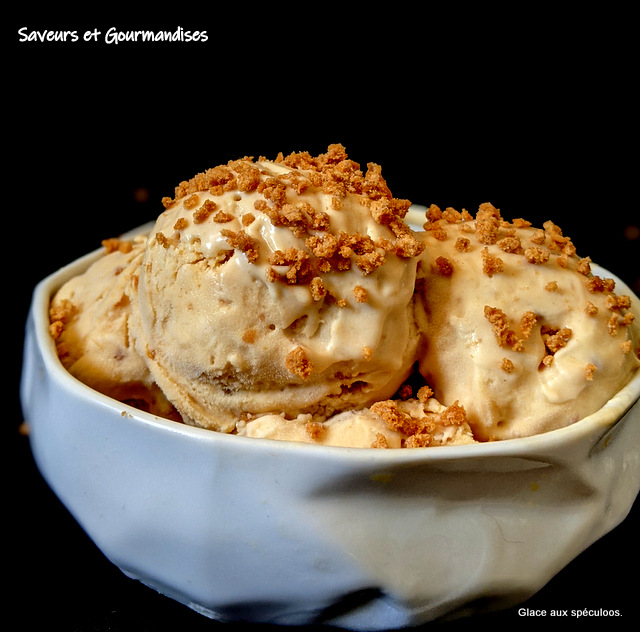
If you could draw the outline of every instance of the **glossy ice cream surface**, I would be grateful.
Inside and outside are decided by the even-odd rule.
[[[614,281],[593,275],[590,259],[579,257],[571,240],[551,221],[540,229],[523,220],[505,221],[496,207],[484,203],[474,219],[467,214],[431,207],[423,236],[426,244],[420,267],[418,284],[420,300],[426,319],[424,346],[420,353],[420,371],[442,401],[462,401],[475,436],[480,441],[530,436],[568,425],[598,410],[627,383],[638,366],[638,338],[629,295],[617,294]]]
[[[305,412],[324,417],[349,408],[362,407],[392,396],[410,373],[418,343],[412,300],[420,244],[401,220],[409,205],[393,199],[375,170],[364,175],[338,151],[320,166],[299,156],[293,168],[284,163],[237,161],[202,174],[179,188],[177,197],[158,219],[150,235],[140,269],[133,333],[140,355],[145,358],[156,381],[186,419],[198,425],[224,431],[233,430],[238,419],[265,413],[285,413],[289,419]]]
[[[393,198],[377,165],[370,164],[364,174],[337,144],[316,158],[302,152],[270,161],[245,158],[209,170],[181,183],[148,233],[133,242],[108,242],[111,251],[59,291],[52,304],[53,328],[64,364],[79,380],[119,400],[141,400],[149,410],[163,416],[168,408],[189,424],[244,436],[352,447],[426,447],[522,437],[553,430],[595,412],[627,382],[638,367],[638,339],[629,296],[616,294],[613,283],[592,274],[590,260],[578,257],[572,243],[553,222],[536,229],[523,220],[506,221],[491,204],[482,205],[476,216],[434,206],[421,214],[411,209],[412,230],[406,222],[410,202]]]

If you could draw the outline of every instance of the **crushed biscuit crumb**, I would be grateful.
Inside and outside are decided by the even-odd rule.
[[[594,276],[589,278],[587,282],[587,286],[588,290],[592,293],[601,293],[613,292],[615,288],[615,282],[611,279],[606,279],[598,276]]]
[[[315,421],[310,421],[305,424],[305,430],[306,432],[312,440],[316,441],[320,440],[325,431],[325,426],[321,422]]]
[[[531,311],[526,311],[522,316],[520,321],[521,337],[522,340],[527,340],[530,336],[533,329],[537,323],[538,318],[535,313]]]
[[[520,239],[514,236],[509,237],[505,237],[497,241],[496,244],[502,251],[509,253],[514,253],[518,254],[523,252],[523,250]]]
[[[540,229],[536,229],[531,236],[530,239],[531,242],[539,246],[543,245],[546,240],[546,234],[544,230]]]
[[[188,223],[186,219],[187,218],[181,217],[179,218],[178,218],[174,225],[174,230],[179,231],[184,229],[188,227]]]
[[[426,404],[428,400],[434,396],[434,391],[428,385],[424,385],[418,390],[417,397],[421,403]]]
[[[209,198],[200,206],[199,192],[205,192],[214,197],[230,191],[255,192],[261,196],[253,202],[255,211],[266,215],[273,225],[289,228],[296,237],[306,237],[307,254],[315,258],[310,265],[314,274],[295,275],[295,284],[309,283],[314,278],[333,271],[348,271],[354,264],[367,276],[386,262],[388,253],[407,259],[419,255],[426,247],[403,221],[411,204],[408,200],[393,197],[378,165],[368,162],[366,173],[361,170],[359,164],[349,159],[342,144],[329,145],[326,152],[315,157],[306,152],[293,153],[285,156],[280,152],[274,162],[293,170],[279,175],[270,175],[248,156],[208,170],[175,187],[174,198],[163,198],[163,205],[167,208],[181,200],[185,208],[194,209],[193,221],[200,223],[216,212],[216,203]],[[330,217],[328,213],[303,200],[292,202],[286,198],[289,187],[299,195],[311,187],[315,187],[324,194],[331,196],[330,208],[338,211],[342,209],[347,195],[355,195],[369,211],[373,220],[388,227],[394,237],[375,245],[367,235],[346,235],[331,231]],[[257,244],[251,244],[245,235],[229,232],[223,234],[234,247],[246,253],[252,263],[258,259]],[[273,271],[268,272],[269,280],[292,283],[292,277],[278,274]],[[213,220],[223,224],[233,219],[230,213],[217,211]],[[244,227],[255,221],[255,213],[247,213],[240,220]],[[446,215],[455,218],[463,215],[448,209]],[[167,247],[169,242],[160,237],[160,241]]]
[[[631,303],[630,296],[626,295],[619,295],[619,296],[611,294],[607,296],[605,300],[605,304],[608,309],[612,311],[619,311],[625,309],[630,309]]]
[[[471,248],[471,243],[469,239],[462,237],[457,238],[454,246],[457,251],[462,252],[469,252]]]
[[[371,443],[371,448],[378,449],[385,449],[389,448],[388,439],[381,433],[376,433],[376,439]]]
[[[225,237],[230,246],[244,253],[250,262],[256,261],[259,257],[259,245],[257,241],[248,235],[242,230],[236,232],[224,229],[223,229],[220,234]]]
[[[269,259],[269,263],[271,267],[267,272],[269,281],[283,280],[288,284],[293,285],[310,283],[315,277],[311,264],[310,256],[306,251],[292,247],[284,251],[276,250]],[[285,273],[275,271],[275,269],[281,267],[286,269]],[[316,292],[320,287],[316,281]]]
[[[425,433],[421,434],[415,434],[408,437],[404,442],[404,447],[409,449],[414,448],[423,448],[428,447],[433,443],[433,438],[430,434]]]
[[[374,403],[370,408],[371,412],[381,417],[389,429],[402,432],[408,435],[416,433],[416,421],[409,415],[399,410],[396,400],[386,400]]]
[[[488,245],[496,243],[501,222],[499,210],[489,203],[482,203],[476,215],[476,235],[480,243]]]
[[[314,301],[319,301],[323,299],[327,295],[327,291],[325,285],[320,277],[314,277],[310,283],[310,289],[312,297]]]
[[[453,265],[451,261],[445,257],[441,256],[436,258],[433,268],[433,272],[441,276],[448,277],[452,276],[454,269]]]
[[[353,290],[354,295],[358,303],[366,303],[368,299],[368,294],[366,289],[360,285],[356,285]]]
[[[194,209],[198,206],[199,202],[199,197],[196,192],[191,195],[184,200],[183,205],[186,210],[190,210]]]
[[[102,240],[101,244],[105,249],[108,254],[118,251],[124,254],[130,253],[133,247],[133,243],[128,240],[124,240],[117,238],[111,238]]]
[[[440,423],[447,426],[455,425],[458,426],[464,424],[466,421],[466,412],[464,407],[457,401],[445,409],[440,415]]]
[[[508,373],[512,373],[513,372],[515,368],[514,364],[511,360],[507,358],[503,358],[501,362],[501,368],[504,372]]]
[[[585,308],[585,312],[590,316],[594,316],[597,315],[598,311],[599,311],[597,306],[595,306],[592,302],[588,301]]]
[[[537,322],[537,317],[534,312],[529,311],[525,312],[521,318],[520,323],[521,334],[519,338],[515,331],[508,326],[508,320],[506,314],[498,308],[488,306],[484,306],[484,316],[492,325],[494,334],[498,343],[502,347],[508,347],[515,351],[524,351],[524,343],[530,336],[533,329]]]
[[[170,247],[171,243],[171,242],[162,232],[158,231],[155,235],[155,241],[164,248],[166,249]]]
[[[439,221],[442,217],[442,212],[440,208],[435,204],[431,204],[427,210],[425,214],[427,221],[434,223]]]
[[[536,264],[541,264],[545,263],[549,260],[550,256],[549,251],[541,247],[537,246],[533,246],[525,249],[524,251],[524,255],[526,259],[529,263]]]
[[[207,220],[212,213],[217,209],[217,204],[211,200],[207,199],[198,209],[194,211],[193,215],[193,219],[196,224],[202,223]]]
[[[591,260],[588,256],[584,258],[580,259],[576,268],[579,273],[587,277],[591,272]]]
[[[396,398],[405,401],[411,397],[413,393],[413,387],[409,384],[403,384],[397,392],[394,398]]]
[[[502,259],[491,254],[490,253],[488,247],[484,247],[481,252],[483,264],[483,271],[487,276],[492,277],[494,274],[502,272],[504,267],[504,263]]]
[[[557,328],[552,328],[544,325],[541,330],[542,337],[546,347],[551,354],[555,354],[559,350],[567,345],[572,336],[572,331],[569,327]]]
[[[285,361],[285,366],[289,372],[305,380],[309,378],[313,371],[313,364],[307,356],[306,353],[302,347],[298,346],[287,354]]]
[[[366,275],[371,274],[376,269],[385,263],[385,257],[381,253],[375,252],[368,252],[361,255],[356,262],[356,266]]]
[[[213,216],[213,221],[217,223],[227,223],[233,221],[234,216],[219,209]]]

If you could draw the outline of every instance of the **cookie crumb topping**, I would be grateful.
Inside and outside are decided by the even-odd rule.
[[[179,202],[187,213],[155,235],[155,242],[165,250],[177,246],[181,233],[193,225],[210,223],[229,249],[216,251],[207,263],[225,264],[235,252],[242,253],[250,264],[264,265],[267,282],[284,286],[306,286],[313,301],[344,309],[343,315],[355,308],[369,312],[380,300],[373,289],[377,278],[365,279],[393,258],[412,259],[429,247],[429,238],[441,242],[454,239],[454,250],[435,258],[429,272],[440,279],[437,283],[448,284],[464,267],[463,258],[479,255],[483,273],[488,279],[513,273],[514,260],[547,282],[534,287],[556,295],[546,297],[547,301],[565,298],[569,291],[565,276],[543,276],[540,271],[551,268],[575,271],[592,296],[580,309],[583,323],[586,316],[603,318],[607,334],[620,339],[615,344],[623,354],[634,353],[634,342],[620,333],[634,322],[630,296],[615,293],[615,281],[593,275],[590,257],[577,257],[575,246],[557,225],[547,220],[539,230],[522,218],[506,221],[491,203],[480,204],[475,217],[467,211],[430,205],[426,212],[425,235],[417,236],[404,221],[411,202],[393,197],[378,164],[368,163],[366,173],[348,157],[343,146],[335,144],[316,157],[304,151],[279,156],[272,162],[247,156],[210,169],[176,185],[173,196],[161,200],[167,210]],[[537,345],[544,348],[540,371],[552,365],[556,354],[580,337],[580,324],[574,330],[554,320],[551,324],[532,311],[515,310],[488,299],[479,317],[490,324],[489,341],[501,347],[492,364],[504,373],[499,378],[508,384],[523,372],[517,363],[535,330]],[[434,391],[424,384],[415,395],[411,386],[405,384],[393,398],[372,404],[369,410],[380,417],[388,429],[404,434],[402,448],[434,446],[436,432],[445,427],[466,427],[468,414],[459,400],[434,412]],[[384,238],[332,228],[331,213],[344,211],[348,197],[353,195],[375,223],[386,228]],[[67,299],[50,308],[50,332],[64,366],[70,352],[60,338],[79,310]],[[296,379],[309,380],[322,363],[296,342],[283,351],[285,369]],[[298,246],[265,252],[251,227],[258,220],[289,231]],[[334,286],[326,275],[356,270],[363,276],[338,297]],[[263,340],[259,331],[250,327],[238,331],[233,340],[255,351]],[[116,238],[102,241],[106,254],[132,252],[133,241]],[[593,382],[607,366],[588,362],[586,356],[577,365],[587,382]],[[292,201],[291,191],[298,195],[313,191],[328,196],[326,211],[304,200]],[[321,441],[326,425],[316,420],[307,422],[305,432],[315,441]],[[388,449],[389,440],[379,432],[370,447]],[[368,362],[374,355],[374,349],[361,341],[362,359]],[[264,166],[265,161],[288,169],[276,175]],[[249,193],[256,202],[237,206]],[[228,200],[213,200],[230,193],[233,201],[227,206]],[[118,275],[123,268],[115,268],[113,274]],[[554,360],[559,368],[560,355]]]
[[[266,161],[262,156],[257,162],[251,157],[245,157],[208,170],[180,183],[175,189],[173,198],[163,197],[163,204],[167,209],[180,200],[188,211],[193,209],[193,221],[198,224],[210,219],[221,224],[231,220],[230,214],[216,210],[217,204],[209,199],[200,204],[197,194],[204,191],[216,197],[232,190],[240,193],[257,192],[261,197],[254,204],[256,212],[265,214],[273,225],[289,228],[296,237],[306,237],[305,246],[295,256],[290,252],[285,253],[285,257],[293,257],[299,261],[311,256],[309,264],[314,274],[295,274],[287,277],[271,271],[267,272],[270,282],[281,281],[286,283],[307,284],[314,278],[330,271],[343,271],[351,269],[353,263],[366,276],[382,265],[390,254],[405,258],[415,257],[421,253],[424,247],[404,221],[411,201],[394,198],[377,164],[369,163],[364,174],[359,164],[349,159],[343,145],[334,144],[329,146],[327,152],[314,158],[307,152],[294,152],[285,157],[280,153],[273,163],[292,170],[278,175],[265,172],[260,163]],[[329,215],[305,201],[291,202],[287,200],[287,190],[292,189],[299,195],[312,187],[331,197],[331,209],[340,210],[347,195],[355,195],[363,206],[367,207],[374,221],[389,228],[394,237],[375,243],[366,235],[331,231]],[[259,255],[256,244],[248,244],[244,235],[230,232],[225,235],[232,246],[242,251],[255,263]],[[246,214],[241,221],[247,226],[255,219],[255,214]],[[160,237],[166,247],[171,244],[170,238]],[[177,224],[175,229],[180,230],[186,226]]]
[[[460,426],[465,426],[467,421],[465,408],[457,401],[437,412],[430,409],[428,404],[433,394],[429,386],[425,386],[420,389],[417,401],[419,405],[414,408],[404,409],[402,400],[392,399],[378,402],[372,405],[370,410],[381,418],[389,430],[400,432],[405,435],[401,445],[405,448],[419,448],[434,445],[434,435],[438,428]]]
[[[474,235],[481,248],[482,271],[488,277],[509,273],[506,255],[516,255],[532,266],[554,266],[566,270],[571,269],[583,279],[589,293],[605,295],[605,308],[611,312],[606,322],[606,330],[613,337],[634,322],[635,317],[631,309],[631,300],[629,296],[615,294],[615,280],[593,275],[590,257],[578,257],[574,244],[554,222],[546,221],[541,228],[533,228],[531,222],[520,218],[507,222],[496,207],[489,203],[479,205],[475,218],[466,211],[458,213],[451,209],[443,211],[436,205],[428,206],[425,215],[426,221],[423,228],[427,236],[441,242],[451,238],[455,239],[453,248],[462,258],[475,247],[470,239],[459,234]],[[491,323],[498,345],[516,351],[524,350],[523,343],[529,336],[538,319],[534,313],[530,312],[523,316],[520,334],[510,325],[505,312],[497,306],[484,306],[484,317]],[[548,366],[552,363],[554,354],[568,343],[572,333],[569,328],[538,323],[544,330],[540,332],[545,342],[546,355],[540,367]],[[431,272],[436,275],[446,277],[453,275],[457,262],[440,255],[432,265]],[[599,314],[599,308],[591,301],[587,301],[584,310],[587,315],[594,317]],[[546,283],[543,289],[547,292],[561,292],[560,284],[554,280]],[[512,360],[502,362],[501,369],[508,373],[514,370]],[[627,354],[632,343],[628,341],[620,345]],[[593,379],[593,371],[587,371],[588,380]],[[500,257],[495,249],[507,254]],[[458,234],[453,233],[454,226]]]
[[[307,356],[303,348],[298,346],[287,354],[285,362],[287,369],[293,374],[298,376],[304,380],[309,378],[313,371],[313,364]]]

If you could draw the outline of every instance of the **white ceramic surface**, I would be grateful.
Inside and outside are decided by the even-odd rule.
[[[403,450],[346,449],[228,436],[157,418],[104,397],[74,379],[61,367],[47,329],[47,307],[52,292],[96,257],[95,252],[42,281],[35,290],[27,327],[21,395],[35,460],[46,481],[100,549],[123,572],[212,618],[291,624],[324,622],[359,630],[379,630],[423,623],[441,616],[510,606],[531,596],[573,558],[626,517],[640,487],[640,374],[599,412],[567,428],[531,438],[466,446]]]

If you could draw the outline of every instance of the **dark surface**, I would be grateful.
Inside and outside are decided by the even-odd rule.
[[[10,171],[5,186],[5,277],[8,281],[9,417],[5,422],[9,508],[5,516],[9,595],[5,595],[5,618],[16,615],[34,630],[50,625],[73,632],[105,632],[181,630],[196,632],[221,626],[129,579],[104,559],[44,483],[32,461],[26,438],[18,432],[22,417],[18,394],[24,323],[33,287],[37,281],[111,237],[154,218],[160,211],[160,200],[180,181],[222,162],[245,155],[273,157],[280,151],[323,152],[329,143],[341,142],[355,161],[380,163],[394,194],[418,203],[474,209],[490,200],[507,218],[524,217],[538,224],[552,218],[574,241],[580,255],[588,255],[638,289],[638,213],[633,165],[623,148],[637,145],[625,72],[626,38],[618,30],[604,47],[599,20],[586,29],[542,21],[529,32],[499,29],[488,14],[486,24],[468,15],[468,30],[460,31],[460,23],[423,17],[414,32],[405,29],[418,18],[405,14],[397,25],[375,14],[363,20],[355,31],[323,11],[317,32],[305,25],[296,38],[286,37],[277,15],[272,27],[264,29],[264,16],[243,16],[230,39],[221,40],[220,17],[167,21],[169,28],[208,29],[211,36],[206,45],[19,44],[18,28],[40,29],[155,28],[148,20],[65,20],[23,13],[4,33],[11,60],[4,98],[11,105],[4,130],[18,133],[9,143]],[[627,520],[568,566],[525,606],[534,609],[618,609],[623,616],[606,624],[638,622],[636,582],[624,573],[638,569],[638,503]],[[431,627],[469,629],[483,621],[501,626],[544,624],[551,618],[522,617],[516,608],[499,613]],[[259,52],[266,47],[276,52],[264,59]],[[586,621],[568,617],[561,622],[571,625]],[[582,33],[567,41],[568,31]],[[597,47],[589,35],[598,31]]]

